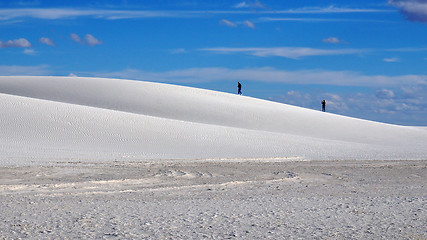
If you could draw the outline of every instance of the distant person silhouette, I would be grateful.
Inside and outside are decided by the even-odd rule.
[[[322,103],[322,111],[325,112],[326,100],[322,100],[321,105]]]
[[[242,95],[242,94],[241,90],[242,86],[240,82],[238,82],[238,87],[237,85],[238,89],[238,94],[241,95]]]

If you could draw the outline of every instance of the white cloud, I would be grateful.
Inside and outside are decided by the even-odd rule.
[[[248,8],[251,6],[249,4],[244,1],[239,3],[235,5],[234,4],[234,8]]]
[[[91,46],[93,46],[103,44],[103,42],[102,41],[97,39],[93,36],[90,34],[86,34],[85,37],[86,43]]]
[[[335,22],[342,21],[342,19],[338,19],[316,18],[282,18],[264,17],[257,19],[262,22],[274,22],[287,21],[306,22]]]
[[[385,99],[389,99],[394,97],[395,95],[393,91],[388,89],[383,89],[376,91],[376,93],[375,94],[377,98]]]
[[[425,99],[425,94],[427,91],[427,86],[402,86],[401,89],[403,93],[403,97],[406,98],[412,98]],[[426,104],[426,109],[427,107],[427,102]]]
[[[248,20],[241,22],[232,22],[228,20],[224,19],[223,18],[220,22],[220,24],[225,25],[231,27],[237,27],[238,25],[242,25],[246,27],[254,29],[256,28],[254,23]]]
[[[70,35],[72,40],[79,43],[82,43],[82,40],[81,39],[77,34],[73,33]]]
[[[5,42],[0,41],[0,48],[4,48],[19,47],[27,48],[32,46],[30,42],[26,39],[25,38],[21,38],[19,39],[13,40],[9,40]]]
[[[338,112],[339,113],[343,113],[349,110],[348,104],[345,99],[338,94],[336,93],[330,93],[326,92],[328,93],[322,93],[318,95],[320,96],[313,98],[317,100],[317,103],[320,109],[321,102],[320,99],[325,99],[326,101],[327,110],[330,111]]]
[[[347,92],[343,92],[337,93],[326,90],[320,91],[302,91],[291,90],[284,94],[269,97],[269,100],[285,103],[318,110],[320,111],[321,107],[321,100],[326,98],[326,111],[364,119],[369,119],[382,122],[386,122],[398,124],[413,125],[425,125],[427,114],[427,103],[425,97],[426,86],[422,87],[416,87],[415,92],[417,92],[414,96],[413,91],[413,86],[409,91],[411,95],[403,97],[402,96],[396,97],[395,90],[399,92],[399,87],[394,90],[388,89],[381,89],[373,93]]]
[[[225,25],[231,27],[237,27],[237,24],[225,19],[222,19],[220,22],[220,24]]]
[[[291,90],[284,95],[274,96],[269,98],[270,100],[303,107],[308,108],[315,109],[321,111],[321,102],[324,98],[326,101],[326,111],[329,112],[339,113],[343,114],[347,113],[348,115],[348,110],[351,110],[349,106],[350,105],[346,99],[336,93],[322,92],[305,92],[301,91]]]
[[[427,48],[420,48],[410,47],[406,47],[404,48],[400,48],[390,49],[386,49],[383,51],[398,52],[416,52],[427,51]]]
[[[47,45],[51,46],[55,46],[54,42],[49,38],[43,37],[42,36],[39,40],[39,42],[44,44]]]
[[[285,10],[281,10],[273,11],[279,14],[285,13],[288,14],[318,14],[339,13],[365,13],[386,12],[390,12],[390,10],[381,9],[353,8],[342,8],[331,5],[332,6],[324,7],[307,7],[295,9]]]
[[[372,22],[381,23],[394,23],[394,21],[386,20],[369,19],[363,18],[364,19],[356,18],[352,19],[348,18],[320,18],[300,17],[295,18],[285,17],[287,18],[279,17],[261,17],[256,21],[261,22],[282,22],[280,21],[289,22],[361,22],[368,23]],[[282,11],[282,14],[286,14],[286,11]]]
[[[245,26],[250,28],[255,29],[255,27],[254,23],[248,20],[247,20],[243,22],[243,26],[244,24]]]
[[[0,65],[0,75],[3,76],[25,76],[23,75],[29,76],[51,75],[51,71],[49,70],[47,65],[31,66],[27,66],[7,65]]]
[[[425,0],[390,0],[387,2],[391,5],[396,7],[400,9],[402,13],[406,16],[408,20],[412,21],[427,22],[427,1]]]
[[[74,33],[73,33],[70,35],[72,40],[78,43],[83,44],[89,45],[91,46],[100,45],[104,43],[100,40],[99,40],[92,35],[90,34],[86,34],[84,40],[81,39],[80,36]]]
[[[347,113],[349,109],[349,104],[346,98],[344,98],[337,93],[323,92],[309,92],[297,91],[293,90],[287,93],[288,94],[272,97],[270,99],[270,100],[303,107],[319,110],[321,110],[321,101],[326,99],[326,111],[328,112],[343,113]]]
[[[57,19],[74,17],[85,16],[89,16],[94,15],[97,11],[83,10],[71,9],[63,8],[65,9],[57,8],[45,8],[47,9],[39,8],[18,8],[14,9],[0,9],[0,20],[7,20],[20,18],[31,17],[29,18],[48,19],[52,20]]]
[[[251,1],[244,1],[237,4],[232,7],[236,8],[265,8],[263,4],[258,0],[253,1],[253,0]]]
[[[384,58],[383,61],[388,62],[399,62],[400,60],[401,59],[397,58],[393,57],[395,58]]]
[[[24,51],[24,54],[31,55],[36,55],[36,51],[33,49],[26,48]]]
[[[278,97],[280,98],[274,97],[270,97],[270,100],[274,101],[283,102],[283,101],[287,103],[288,104],[303,106],[308,106],[313,100],[312,96],[311,94],[299,91],[291,90],[286,93],[286,95],[282,96]]]
[[[205,51],[209,52],[225,54],[242,53],[256,56],[261,57],[271,57],[275,56],[278,57],[282,57],[294,59],[298,59],[303,57],[314,56],[340,55],[356,54],[360,54],[366,52],[366,50],[354,49],[318,49],[314,48],[292,47],[264,48],[234,48],[220,47],[218,48],[212,48],[198,49],[201,51]]]
[[[321,40],[326,43],[328,43],[337,44],[341,42],[338,38],[334,37],[331,37]]]

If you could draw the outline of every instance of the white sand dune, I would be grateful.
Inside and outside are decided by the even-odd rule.
[[[81,239],[203,239],[295,239],[425,239],[426,203],[425,190],[427,145],[427,132],[425,127],[405,127],[362,120],[236,95],[164,84],[112,79],[66,77],[0,77],[0,239]]]
[[[427,155],[427,132],[424,128],[399,126],[346,117],[248,97],[200,89],[156,83],[113,79],[66,77],[0,77],[0,129],[0,166],[41,164],[62,161],[94,161],[164,159],[250,159],[256,158],[326,160],[338,159],[342,160],[353,159],[367,160],[384,159],[425,159]]]

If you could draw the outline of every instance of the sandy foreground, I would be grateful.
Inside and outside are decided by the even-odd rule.
[[[59,162],[50,166],[14,167],[0,167],[0,239],[16,239],[20,238],[39,239],[203,239],[401,239],[427,239],[427,161],[313,161],[243,160],[235,159],[226,161],[186,160],[88,163],[84,162]]]

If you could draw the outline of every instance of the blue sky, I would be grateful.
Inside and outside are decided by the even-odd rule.
[[[146,1],[74,1],[17,0],[0,2],[0,75],[46,75],[65,76],[69,75],[120,78],[161,82],[235,93],[238,80],[242,83],[244,95],[320,110],[320,100],[326,99],[328,112],[383,122],[407,125],[427,125],[427,4],[425,0],[374,0],[370,1],[348,0],[323,1],[315,0],[228,0],[182,1],[168,0]]]

